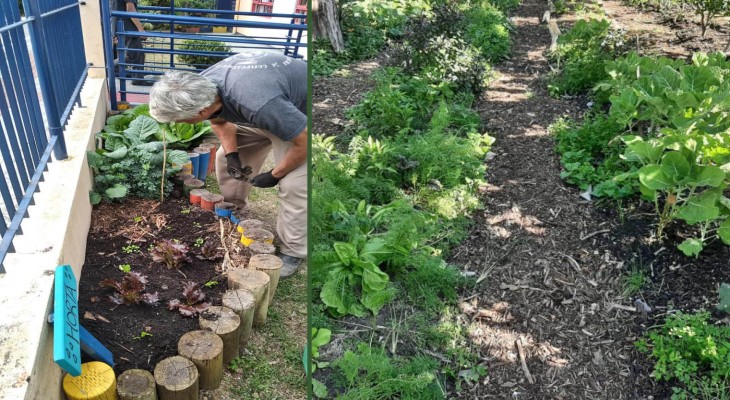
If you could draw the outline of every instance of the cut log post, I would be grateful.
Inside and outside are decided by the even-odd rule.
[[[258,255],[255,255],[250,259],[249,268],[259,270],[267,274],[270,279],[268,300],[270,305],[272,304],[273,298],[278,285],[280,275],[280,271],[283,264],[282,260],[278,257],[274,255],[262,254]]]
[[[268,294],[270,282],[269,276],[264,272],[252,269],[236,268],[231,268],[228,273],[228,287],[231,289],[248,289],[254,296],[256,305],[254,315],[253,326],[256,327],[262,326],[266,320],[268,308]]]
[[[223,342],[220,337],[211,331],[207,330],[197,330],[186,333],[182,336],[178,343],[178,353],[182,356],[192,361],[196,367],[200,376],[199,381],[200,389],[215,389],[220,385],[223,374]]]
[[[262,242],[255,242],[257,243],[252,243],[249,247],[250,250],[255,254],[274,254],[276,250],[275,246],[273,244]]]
[[[132,369],[126,371],[119,376],[117,390],[120,400],[157,400],[157,395],[154,376],[149,371],[138,369]]]
[[[199,319],[200,328],[211,331],[220,337],[223,343],[223,366],[228,365],[230,361],[238,356],[240,335],[241,317],[230,308],[223,306],[212,306],[200,314]]]
[[[240,233],[244,233],[246,229],[263,228],[264,224],[262,221],[255,219],[243,219],[238,222],[237,227],[237,231]]]
[[[549,31],[551,35],[551,41],[550,50],[553,51],[557,48],[557,43],[559,36],[561,33],[559,28],[555,20],[553,19],[552,19],[548,21],[548,25]]]
[[[241,346],[245,346],[249,340],[255,309],[255,297],[248,289],[237,289],[235,290],[229,290],[223,295],[222,300],[223,306],[228,307],[238,314],[241,320],[239,342]]]
[[[247,247],[254,243],[261,242],[266,243],[273,244],[274,235],[267,230],[259,228],[246,228],[241,238],[241,243]]]
[[[164,359],[157,364],[154,370],[154,376],[159,397],[159,400],[197,400],[199,392],[199,374],[195,365],[189,360],[180,356],[175,356]]]

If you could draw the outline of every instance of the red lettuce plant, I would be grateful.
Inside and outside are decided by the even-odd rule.
[[[205,259],[209,260],[214,261],[222,257],[222,253],[218,247],[215,240],[207,240],[200,249],[200,255],[196,256],[200,259]]]
[[[183,289],[184,303],[178,299],[173,299],[168,302],[168,310],[178,310],[184,317],[193,317],[197,314],[204,311],[211,306],[211,304],[203,301],[206,297],[201,288],[201,285],[188,280],[184,285]]]
[[[192,261],[187,255],[189,248],[185,244],[179,243],[169,240],[164,240],[157,243],[150,251],[153,261],[158,262],[162,262],[170,269],[179,269],[184,263]]]
[[[157,305],[160,300],[158,292],[152,293],[143,293],[145,289],[147,281],[146,277],[136,272],[130,272],[125,274],[121,281],[116,281],[112,279],[106,279],[100,282],[100,286],[114,289],[116,292],[108,297],[113,303],[130,305],[137,304],[141,302],[151,305]]]

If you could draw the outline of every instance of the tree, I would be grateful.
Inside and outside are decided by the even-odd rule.
[[[334,0],[312,0],[313,31],[312,32],[314,38],[329,40],[333,50],[337,53],[343,52],[345,47],[340,24],[337,6]]]
[[[701,36],[704,37],[706,33],[707,28],[714,17],[726,14],[730,7],[730,0],[685,0],[685,3],[691,6],[700,17],[700,21],[702,32]]]

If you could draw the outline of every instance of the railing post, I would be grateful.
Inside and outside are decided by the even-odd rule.
[[[113,41],[114,37],[111,28],[112,21],[109,6],[109,2],[106,0],[101,0],[102,18],[102,25],[104,40],[104,46],[107,74],[107,80],[110,96],[110,106],[112,110],[117,110],[117,94],[115,77],[116,78],[113,47]]]
[[[48,43],[43,26],[40,7],[37,0],[24,0],[24,5],[27,15],[35,17],[29,29],[34,57],[36,61],[36,67],[42,95],[44,99],[44,107],[48,120],[49,135],[58,137],[54,149],[55,158],[62,161],[68,157],[60,117],[53,87],[50,82],[51,78],[48,71],[48,64],[46,43]]]

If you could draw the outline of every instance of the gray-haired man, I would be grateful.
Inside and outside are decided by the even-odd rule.
[[[231,56],[199,74],[179,71],[168,71],[150,90],[150,114],[160,122],[180,122],[195,123],[210,119],[213,131],[220,140],[223,151],[219,151],[216,158],[216,176],[222,193],[227,201],[243,206],[246,202],[251,186],[265,187],[279,186],[280,210],[277,223],[277,233],[281,241],[282,277],[292,275],[307,252],[307,157],[308,139],[306,109],[307,99],[307,63],[280,54],[256,51]],[[276,167],[260,174],[260,168],[272,150]]]

